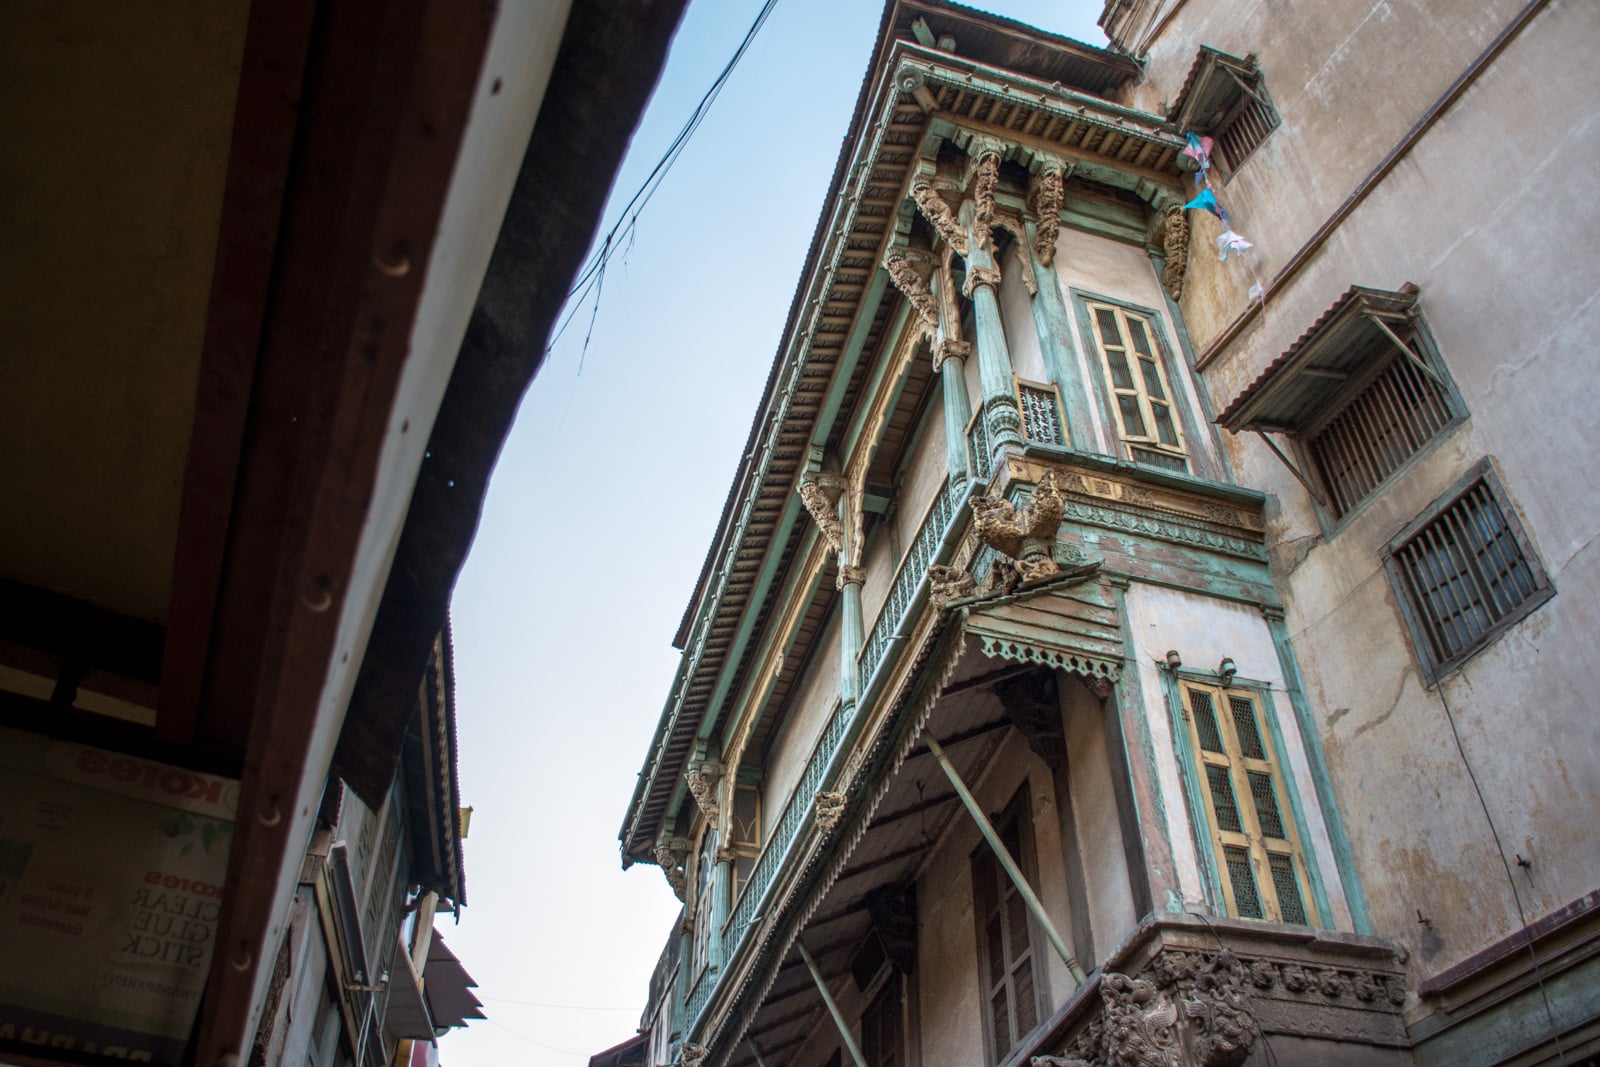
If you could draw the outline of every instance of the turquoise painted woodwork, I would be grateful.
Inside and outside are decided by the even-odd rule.
[[[1069,313],[1055,266],[1045,267],[1030,255],[1037,291],[1030,303],[1046,369],[1061,396],[1068,439],[1074,450],[1090,450],[1094,442],[1089,395],[1072,342]],[[1030,221],[1025,227],[1030,246],[1037,238],[1036,226]]]
[[[1171,827],[1159,781],[1159,771],[1153,739],[1145,718],[1146,704],[1141,684],[1133,636],[1127,624],[1128,614],[1126,594],[1129,584],[1125,578],[1111,579],[1118,616],[1121,620],[1125,666],[1114,687],[1120,736],[1113,741],[1122,745],[1124,765],[1131,770],[1135,764],[1134,755],[1129,749],[1128,733],[1130,725],[1138,737],[1139,751],[1151,789],[1152,816],[1155,827],[1167,843],[1166,852],[1171,856]],[[1176,888],[1176,872],[1172,870],[1156,871],[1151,869],[1148,847],[1142,842],[1140,847],[1152,896],[1170,898],[1170,890]],[[1130,780],[1130,799],[1133,809],[1132,816],[1142,836],[1146,831],[1146,813],[1141,812],[1139,791]],[[1157,882],[1158,873],[1164,880]]]
[[[1199,778],[1198,768],[1190,744],[1182,697],[1176,673],[1165,669],[1161,673],[1163,699],[1168,712],[1174,750],[1180,771],[1185,800],[1188,808],[1190,836],[1197,855],[1199,870],[1207,903],[1217,915],[1225,913],[1225,900],[1215,853],[1215,844],[1210,840],[1205,817],[1207,799]]]
[[[1315,720],[1305,695],[1282,608],[1264,604],[1262,609],[1276,650],[1290,701],[1295,714],[1311,777],[1314,782],[1330,845],[1356,932],[1366,934],[1374,933],[1347,832],[1334,796]]]
[[[1270,684],[1235,678],[1233,685],[1257,690],[1271,737],[1275,757],[1301,846],[1301,857],[1317,908],[1321,924],[1325,928],[1334,928],[1334,920],[1329,899],[1305,816],[1305,802],[1301,797],[1292,777],[1292,765],[1289,761],[1282,726],[1271,698]]]
[[[965,428],[971,417],[971,406],[964,374],[964,360],[955,356],[948,356],[940,368],[949,485],[959,487],[964,486],[970,478]]]
[[[888,273],[880,267],[872,273],[862,300],[861,309],[853,323],[812,435],[812,443],[816,446],[823,446],[831,434],[841,405],[860,359],[873,322],[889,281]]]

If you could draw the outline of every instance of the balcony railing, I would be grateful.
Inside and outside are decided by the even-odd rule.
[[[731,963],[745,946],[750,930],[764,916],[772,890],[813,810],[816,793],[824,787],[827,774],[856,714],[856,708],[836,705],[759,858],[723,931],[721,959]],[[913,605],[929,565],[939,560],[948,546],[954,518],[965,494],[952,491],[947,480],[939,489],[893,579],[888,595],[858,660],[864,693],[868,691],[874,674],[887,657],[895,636]],[[722,973],[707,971],[698,978],[686,1001],[684,1034],[695,1034],[705,1009],[729,969],[725,961]]]

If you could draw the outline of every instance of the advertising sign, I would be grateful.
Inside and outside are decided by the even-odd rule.
[[[237,802],[236,781],[0,727],[0,960],[0,1047],[38,1047],[104,1060],[176,1065],[181,1061],[210,965]]]

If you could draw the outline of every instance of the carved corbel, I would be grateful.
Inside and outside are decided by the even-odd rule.
[[[968,252],[967,237],[957,219],[954,211],[936,188],[931,175],[923,174],[914,178],[911,187],[911,194],[922,214],[939,235],[964,257]]]
[[[1032,581],[1060,573],[1060,567],[1054,558],[1053,547],[1065,508],[1065,500],[1053,471],[1047,471],[1036,487],[1030,502],[1020,510],[1002,498],[987,495],[974,497],[971,502],[974,516],[974,529],[979,539],[1009,559],[1023,582]]]
[[[682,1045],[677,1062],[678,1067],[701,1067],[709,1054],[709,1050],[706,1046],[692,1042]]]
[[[941,610],[954,601],[975,595],[977,588],[974,579],[964,570],[958,567],[934,564],[929,566],[927,573],[929,582],[929,602],[937,610]]]
[[[1180,1067],[1180,1048],[1176,1026],[1178,1015],[1176,1007],[1160,993],[1154,983],[1113,972],[1104,974],[1101,984],[1104,1058],[1107,1064],[1116,1067]]]
[[[831,833],[842,817],[846,798],[842,792],[819,791],[815,795],[815,817],[819,830],[823,833]]]
[[[656,863],[660,866],[676,897],[681,901],[686,900],[687,876],[684,866],[689,853],[690,843],[685,838],[664,836],[656,841],[653,852]]]
[[[973,141],[972,149],[971,184],[974,206],[972,239],[981,247],[987,250],[993,247],[990,230],[994,223],[995,211],[995,196],[1003,147],[999,142],[988,138]]]
[[[1060,224],[1060,213],[1064,198],[1064,182],[1070,171],[1060,160],[1047,159],[1030,181],[1027,200],[1028,209],[1034,215],[1035,229],[1034,253],[1040,265],[1047,268],[1052,265]]]
[[[717,794],[717,785],[722,776],[723,768],[721,764],[712,760],[701,760],[691,763],[685,773],[685,779],[688,788],[707,823],[713,826],[717,825],[720,812]]]
[[[884,256],[883,265],[895,285],[913,306],[923,321],[929,328],[937,330],[940,322],[939,304],[931,290],[928,279],[924,277],[914,264],[914,254],[902,248],[891,248]]]
[[[801,477],[797,485],[797,491],[806,509],[818,526],[830,549],[837,555],[843,551],[843,533],[837,506],[840,495],[846,487],[845,481],[838,475],[820,472],[808,472]]]
[[[1244,1063],[1260,1034],[1259,1025],[1247,1003],[1243,986],[1245,968],[1231,951],[1224,949],[1200,968],[1189,992],[1182,1001],[1183,1014],[1193,1030],[1193,1046],[1198,1067],[1237,1067]]]
[[[1174,301],[1179,300],[1183,292],[1190,239],[1190,229],[1186,211],[1180,203],[1172,203],[1156,226],[1151,240],[1159,242],[1163,250],[1164,262],[1161,279],[1163,287]]]

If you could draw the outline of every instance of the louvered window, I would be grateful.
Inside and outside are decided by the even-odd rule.
[[[1225,907],[1232,916],[1308,925],[1300,844],[1283,802],[1283,780],[1270,748],[1264,742],[1260,697],[1252,691],[1185,682],[1181,686],[1189,732],[1200,771],[1203,815],[1215,855]]]
[[[1128,451],[1129,458],[1138,463],[1180,472],[1188,471],[1187,451],[1162,356],[1157,347],[1151,322],[1146,316],[1116,305],[1086,301],[1118,434]]]
[[[985,843],[972,856],[975,908],[980,958],[980,982],[984,997],[985,1030],[992,1063],[1003,1062],[1042,1017],[1042,990],[1036,980],[1034,925],[1023,898]],[[1034,859],[1026,791],[1019,791],[994,825],[1005,848],[1028,878],[1034,877]]]
[[[1469,477],[1468,482],[1390,545],[1388,565],[1400,593],[1431,680],[1454,667],[1553,594],[1545,572],[1527,542],[1512,510],[1504,504],[1486,460]]]
[[[1017,401],[1021,416],[1024,435],[1029,441],[1055,445],[1068,445],[1058,394],[1052,385],[1024,381],[1019,378],[1016,382]]]

